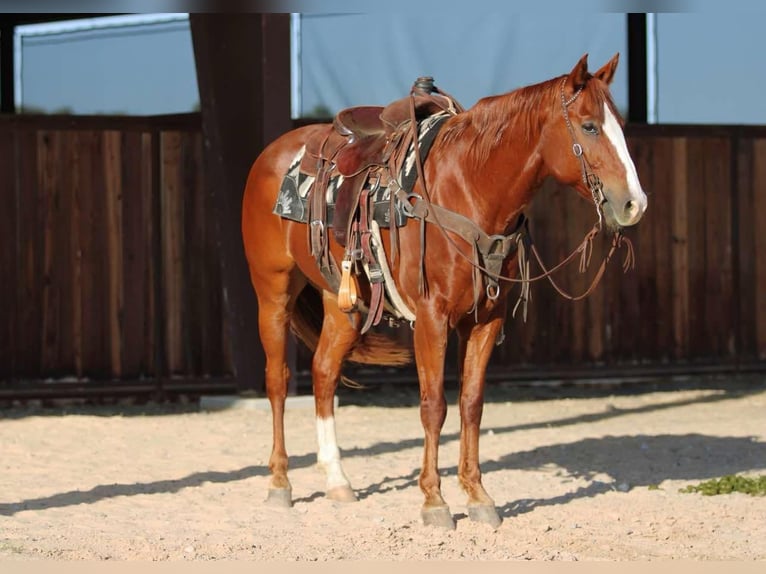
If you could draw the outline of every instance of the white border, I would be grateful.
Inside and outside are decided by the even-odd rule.
[[[290,91],[291,95],[291,115],[293,119],[301,117],[302,113],[302,71],[301,60],[302,56],[301,47],[301,28],[302,18],[300,13],[291,13],[291,32],[290,53],[291,87]]]
[[[647,123],[652,124],[658,123],[658,80],[657,57],[657,13],[646,13],[646,46],[647,68],[646,72],[647,88]]]

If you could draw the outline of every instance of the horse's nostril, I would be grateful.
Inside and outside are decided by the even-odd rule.
[[[637,203],[632,200],[630,200],[626,202],[625,207],[625,211],[626,215],[632,215],[636,212],[638,208]]]

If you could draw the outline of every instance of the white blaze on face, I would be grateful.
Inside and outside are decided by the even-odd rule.
[[[317,428],[318,450],[318,462],[324,469],[326,473],[328,490],[336,487],[349,486],[350,484],[341,466],[340,453],[337,443],[334,417],[330,417],[325,419],[317,417],[316,422]]]
[[[634,202],[637,208],[632,216],[635,221],[645,211],[647,204],[647,199],[645,194],[641,187],[635,166],[629,153],[623,132],[616,118],[607,104],[604,102],[604,112],[605,120],[603,126],[604,133],[612,144],[616,151],[625,168],[629,196],[629,200]],[[620,223],[629,224],[634,221],[621,221]],[[621,217],[618,213],[618,218]]]

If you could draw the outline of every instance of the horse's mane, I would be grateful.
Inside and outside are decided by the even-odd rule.
[[[560,85],[565,76],[560,76],[540,83],[520,88],[504,94],[482,98],[470,109],[452,119],[444,128],[443,139],[445,144],[466,138],[470,139],[469,156],[479,166],[486,162],[494,148],[501,144],[506,133],[513,130],[513,137],[529,142],[538,138],[543,125],[551,113],[561,113]],[[586,88],[579,97],[587,99],[590,107],[602,115],[603,103],[607,102],[618,121],[623,122],[605,86],[601,81],[590,81],[593,76],[589,76]]]

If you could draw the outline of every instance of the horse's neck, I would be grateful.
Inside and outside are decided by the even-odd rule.
[[[539,118],[540,106],[523,105],[524,100],[517,95],[508,94],[481,100],[461,118],[457,118],[453,134],[448,134],[441,152],[458,172],[453,179],[461,182],[460,190],[451,189],[442,191],[456,199],[456,194],[463,197],[455,202],[466,204],[473,213],[467,214],[490,233],[498,233],[514,224],[518,215],[531,200],[534,193],[544,178],[542,158],[539,152],[540,134],[547,118]]]

